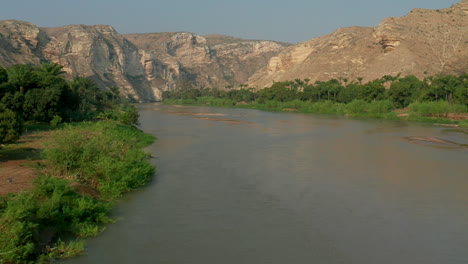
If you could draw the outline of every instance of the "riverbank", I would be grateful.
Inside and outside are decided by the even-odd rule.
[[[46,263],[54,259],[74,257],[85,252],[83,239],[96,235],[104,229],[106,224],[113,222],[110,216],[111,207],[121,195],[148,183],[154,174],[155,170],[148,160],[150,156],[142,150],[154,141],[154,137],[143,132],[132,126],[126,126],[110,120],[95,122],[85,122],[62,125],[60,128],[26,133],[17,143],[6,145],[0,149],[0,177],[2,184],[0,191],[0,263]]]
[[[402,120],[406,121],[430,123],[440,125],[468,127],[468,116],[467,107],[462,105],[451,105],[445,102],[437,102],[415,103],[404,109],[395,109],[390,101],[376,101],[368,102],[361,100],[355,100],[347,104],[331,102],[332,101],[315,102],[296,100],[283,102],[270,100],[263,103],[253,102],[236,102],[232,100],[212,97],[198,97],[194,99],[165,99],[162,103],[172,105],[209,106],[235,108],[245,108],[279,112],[294,112],[310,114],[319,114],[341,116],[355,118],[366,118],[392,120]]]

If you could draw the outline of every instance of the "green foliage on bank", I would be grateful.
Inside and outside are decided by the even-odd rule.
[[[5,69],[0,66],[0,144],[9,143],[18,138],[14,135],[21,135],[24,123],[43,122],[47,123],[58,117],[65,122],[74,122],[94,119],[101,113],[108,111],[115,111],[123,102],[117,87],[110,87],[106,89],[101,89],[90,79],[78,76],[71,80],[65,80],[63,67],[54,63],[43,63],[39,66],[23,65],[15,65]],[[114,117],[121,120],[127,124],[135,124],[135,111],[126,106],[119,109],[121,116]]]
[[[28,263],[45,262],[53,258],[66,257],[70,255],[69,250],[65,251],[59,247],[71,247],[80,254],[83,250],[82,243],[78,241],[69,241],[65,243],[61,240],[71,236],[83,238],[96,234],[103,224],[111,222],[109,216],[110,204],[93,198],[82,195],[72,188],[67,180],[46,176],[42,176],[36,180],[34,189],[17,195],[13,195],[5,199],[0,205],[1,210],[0,223],[0,260],[7,263]],[[55,240],[54,244],[47,240]]]
[[[44,151],[44,157],[54,169],[54,173],[60,175],[67,175],[80,183],[96,188],[100,193],[102,199],[113,200],[122,194],[145,184],[149,181],[154,172],[154,168],[147,161],[149,156],[140,149],[154,142],[154,138],[132,127],[121,125],[111,121],[103,121],[95,123],[87,122],[74,126],[68,125],[56,132],[52,140]]]
[[[131,126],[126,126],[113,121],[98,121],[66,125],[55,131],[43,153],[45,174],[37,179],[34,189],[2,198],[0,202],[0,263],[44,263],[57,258],[67,258],[83,253],[83,243],[81,239],[97,235],[104,228],[104,224],[112,222],[109,216],[112,203],[123,194],[148,183],[154,173],[154,167],[148,162],[149,156],[141,149],[153,142],[155,138]],[[95,193],[80,192],[79,186],[92,187]]]
[[[201,90],[189,89],[163,92],[163,99],[166,104],[202,105],[224,107],[254,108],[272,111],[294,111],[306,113],[312,113],[393,119],[397,119],[400,113],[393,111],[402,108],[411,115],[410,120],[426,120],[430,118],[448,118],[450,113],[468,113],[468,74],[459,76],[433,76],[420,80],[414,76],[386,76],[363,84],[361,78],[355,81],[350,81],[344,78],[337,79],[311,84],[308,79],[283,82],[275,82],[269,87],[256,91],[250,88],[244,88],[236,90],[202,89]]]
[[[105,224],[112,222],[109,215],[113,202],[123,194],[148,183],[156,170],[149,162],[149,155],[143,151],[144,147],[152,143],[155,138],[137,129],[139,114],[136,107],[125,101],[120,95],[117,86],[102,90],[91,79],[76,77],[71,81],[64,79],[61,65],[45,63],[39,66],[17,65],[5,69],[0,66],[0,146],[15,142],[21,135],[26,125],[29,130],[45,128],[55,129],[41,155],[43,160],[38,166],[42,174],[36,181],[33,189],[0,198],[0,263],[47,263],[55,259],[72,257],[84,253],[84,238],[95,236],[103,229]]]

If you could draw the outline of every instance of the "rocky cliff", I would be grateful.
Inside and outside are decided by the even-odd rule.
[[[203,36],[185,32],[175,33],[132,34],[124,36],[139,48],[141,61],[144,68],[147,79],[152,85],[165,90],[186,86],[201,87],[214,87],[223,88],[230,85],[244,84],[252,74],[264,66],[272,56],[276,55],[289,44],[267,41],[256,41],[239,39],[221,35]]]
[[[36,64],[46,61],[54,62],[64,66],[64,70],[70,78],[77,75],[89,77],[97,82],[100,86],[105,87],[116,85],[122,88],[122,93],[138,101],[147,101],[156,99],[148,83],[144,82],[143,66],[139,64],[140,60],[138,49],[110,26],[99,25],[95,26],[76,25],[54,28],[40,28],[28,22],[11,20],[7,21],[0,21],[0,65],[5,66],[22,63],[27,64]]]
[[[352,81],[361,76],[365,82],[386,75],[395,75],[399,73],[403,75],[413,74],[421,78],[430,75],[441,74],[459,74],[468,72],[468,0],[463,1],[449,8],[437,10],[413,9],[407,16],[384,19],[376,28],[352,27],[340,29],[331,34],[317,38],[289,47],[276,56],[272,57],[266,66],[254,74],[249,80],[249,85],[259,88],[267,87],[274,81],[280,81],[309,78],[312,82],[337,78],[346,78]]]
[[[12,20],[0,21],[0,66],[9,66],[20,63],[35,64],[46,61],[62,64],[69,77],[76,75],[86,76],[93,79],[104,87],[119,86],[124,94],[138,101],[148,101],[160,99],[162,91],[182,87],[223,87],[247,83],[251,86],[261,88],[268,86],[274,81],[279,81],[308,78],[312,81],[345,78],[353,80],[361,76],[365,82],[385,75],[412,74],[421,77],[442,73],[447,74],[464,74],[468,68],[468,0],[463,1],[449,8],[437,10],[414,9],[407,16],[385,19],[376,28],[354,27],[340,29],[331,34],[292,46],[280,42],[246,40],[220,35],[201,36],[188,32],[136,34],[121,35],[110,26],[100,25],[93,26],[75,25],[53,28],[40,28],[30,23]]]
[[[35,64],[45,61],[55,62],[63,66],[69,77],[77,75],[90,77],[103,87],[119,86],[125,95],[139,101],[150,101],[160,99],[161,91],[185,86],[202,87],[221,87],[245,83],[251,75],[265,65],[270,58],[289,45],[270,41],[251,41],[222,36],[201,36],[191,33],[165,33],[121,35],[114,28],[104,25],[89,26],[83,25],[75,25],[53,28],[40,28],[28,22],[9,20],[0,22],[0,65],[5,67],[20,63]]]

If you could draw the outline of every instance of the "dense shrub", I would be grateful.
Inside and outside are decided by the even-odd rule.
[[[113,199],[128,191],[143,185],[149,181],[154,172],[154,168],[147,161],[148,155],[140,149],[153,141],[153,137],[147,135],[135,128],[117,124],[111,121],[103,121],[96,123],[84,123],[77,126],[68,126],[56,132],[50,145],[44,152],[44,158],[50,162],[61,174],[73,176],[79,181],[96,187],[105,199]]]
[[[0,257],[2,261],[14,263],[29,263],[45,261],[51,258],[67,257],[81,253],[83,249],[83,244],[76,241],[66,243],[60,240],[72,235],[82,238],[95,235],[102,229],[102,224],[108,223],[112,220],[107,216],[110,209],[110,203],[101,202],[93,198],[81,195],[72,188],[67,181],[53,177],[41,176],[36,181],[34,189],[20,194],[10,196],[1,204],[2,212],[0,218],[0,247],[2,255]]]
[[[364,100],[353,100],[353,101],[347,104],[346,107],[346,113],[350,115],[362,114],[362,113],[366,112],[368,105]]]
[[[369,113],[382,114],[390,112],[393,108],[393,103],[389,100],[384,100],[382,101],[373,101],[368,105],[368,109],[367,109]]]
[[[129,126],[138,125],[139,114],[135,106],[129,104],[123,107],[119,115],[118,114],[118,119],[121,124]]]
[[[440,101],[438,102],[432,102],[414,103],[409,106],[409,110],[413,113],[422,116],[446,117],[450,113],[464,113],[468,112],[468,106],[459,104],[450,104],[445,101]]]
[[[4,198],[0,197],[0,263],[47,263],[50,259],[71,257],[83,252],[84,243],[79,239],[97,235],[103,228],[103,224],[113,221],[108,217],[112,201],[124,193],[143,185],[149,181],[155,170],[148,161],[149,156],[141,149],[153,142],[154,138],[133,127],[122,125],[114,121],[102,121],[65,125],[62,129],[56,130],[44,152],[44,176],[37,178],[34,189]],[[69,184],[72,180],[79,186],[86,184],[97,189],[97,194],[92,195],[80,193]],[[74,238],[79,240],[69,240]]]
[[[20,137],[23,130],[23,121],[21,117],[16,113],[7,108],[0,104],[0,144],[9,143],[16,141]]]

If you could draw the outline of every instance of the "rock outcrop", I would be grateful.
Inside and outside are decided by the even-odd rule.
[[[160,99],[162,91],[184,86],[203,87],[216,87],[223,88],[228,85],[236,85],[244,83],[256,71],[265,65],[268,60],[289,45],[271,41],[251,41],[222,36],[201,36],[191,33],[165,33],[121,35],[114,28],[104,25],[87,26],[83,25],[75,25],[53,28],[40,28],[27,22],[8,20],[0,22],[0,65],[5,67],[17,64],[38,64],[44,61],[54,62],[62,65],[70,78],[77,75],[88,77],[94,80],[103,87],[116,86],[120,87],[123,94],[137,101],[151,101]]]
[[[280,81],[309,78],[311,82],[327,80],[334,78],[346,78],[350,81],[362,76],[364,82],[384,76],[400,74],[405,75],[413,74],[420,78],[431,75],[440,74],[459,74],[466,73],[468,69],[468,1],[465,0],[449,8],[436,10],[414,9],[406,16],[384,19],[376,28],[352,27],[340,29],[331,34],[310,40],[290,47],[281,52],[278,56],[272,57],[267,65],[252,76],[248,82],[252,87],[262,88],[269,85],[274,81]]]
[[[224,88],[225,86],[242,84],[246,82],[251,75],[265,65],[272,56],[276,55],[289,44],[270,41],[259,41],[239,39],[220,35],[202,36],[186,32],[175,33],[131,34],[124,36],[138,47],[140,52],[141,62],[144,67],[147,78],[153,85],[165,90],[170,90],[177,86],[212,87]]]

